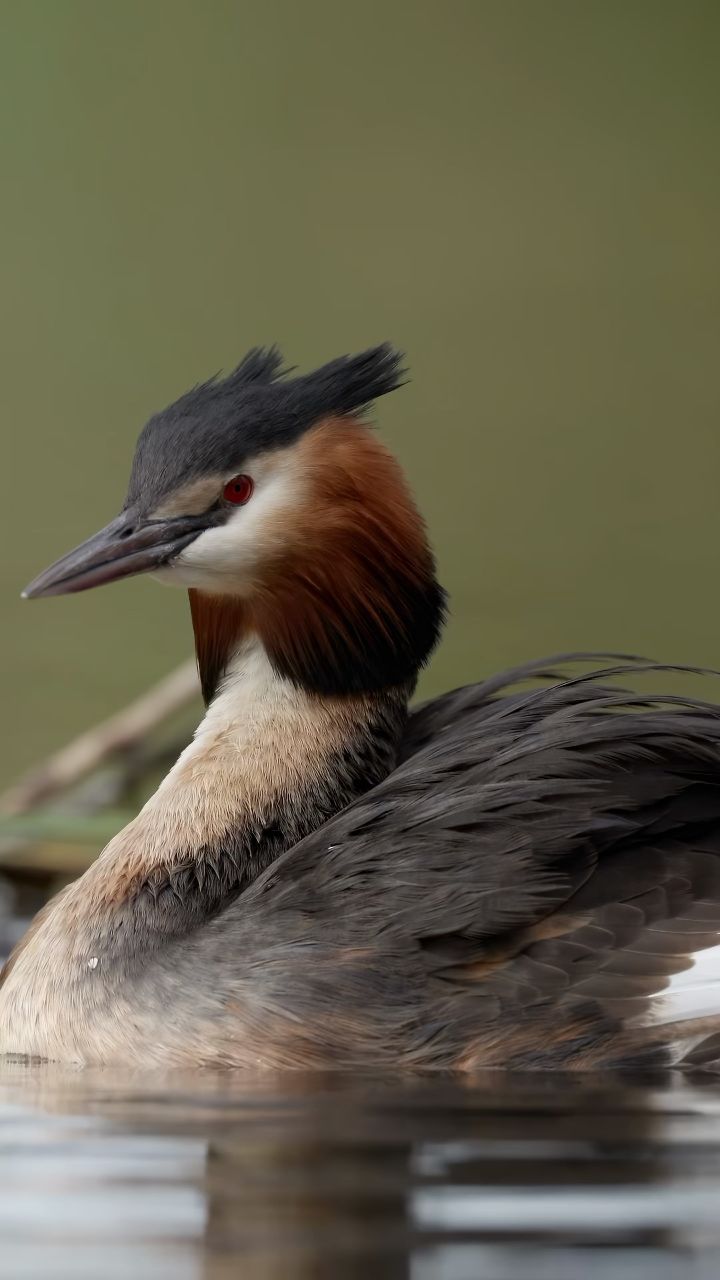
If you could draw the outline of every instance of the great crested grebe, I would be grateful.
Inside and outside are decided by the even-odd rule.
[[[444,606],[424,528],[397,464],[358,414],[400,382],[399,357],[386,345],[298,377],[287,377],[276,350],[250,352],[229,377],[203,383],[147,423],[137,444],[126,502],[118,518],[32,582],[28,597],[79,591],[144,571],[188,588],[206,714],[193,740],[148,803],[82,876],[43,909],[5,967],[0,988],[0,1052],[83,1062],[155,1065],[404,1067],[470,1070],[487,1066],[585,1068],[720,1060],[720,949],[688,976],[694,954],[720,944],[720,706],[630,693],[608,683],[625,665],[586,678],[560,679],[537,663],[442,697],[407,715],[408,698],[441,630]],[[519,676],[545,677],[530,693],[509,690]]]

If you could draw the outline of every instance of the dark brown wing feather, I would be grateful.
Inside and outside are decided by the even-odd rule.
[[[647,1029],[649,1002],[688,961],[689,953],[720,941],[720,708],[700,701],[649,697],[609,686],[607,681],[639,668],[624,665],[587,677],[546,682],[529,692],[504,692],[501,679],[457,691],[420,709],[411,719],[400,765],[389,778],[278,860],[235,905],[203,933],[203,961],[226,955],[229,944],[253,978],[258,1006],[302,1029],[302,1060],[472,1068],[485,1065],[576,1067],[661,1061],[687,1037],[688,1028]],[[509,674],[509,682],[547,670],[536,664]],[[720,984],[716,1025],[720,1032]]]

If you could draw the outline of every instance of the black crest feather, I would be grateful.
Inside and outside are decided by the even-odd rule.
[[[163,411],[153,416],[142,430],[134,456],[127,502],[148,507],[183,483],[198,476],[241,467],[248,456],[261,451],[287,445],[326,415],[349,415],[366,409],[375,399],[397,388],[403,381],[402,356],[387,342],[354,356],[342,355],[308,374],[290,377],[278,348],[253,348],[227,377],[217,376],[191,389]]]
[[[228,381],[233,381],[238,384],[263,383],[270,383],[289,370],[283,370],[284,360],[282,354],[276,346],[268,348],[251,348],[239,363],[229,377]]]
[[[403,383],[402,355],[387,344],[382,344],[354,356],[342,356],[329,362],[310,374],[300,376],[284,384],[288,394],[313,414],[315,419],[329,413],[348,414],[365,408],[378,398],[392,391]]]

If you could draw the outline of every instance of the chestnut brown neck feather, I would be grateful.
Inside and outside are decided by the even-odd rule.
[[[243,602],[233,597],[212,596],[191,588],[188,593],[195,643],[196,655],[203,699],[207,705],[211,702],[233,655],[238,649],[249,629],[248,609]]]
[[[306,433],[297,449],[297,468],[309,478],[307,497],[284,532],[283,551],[266,567],[254,597],[246,602],[231,596],[211,596],[196,590],[189,591],[196,650],[204,697],[209,702],[243,637],[252,632],[258,635],[277,673],[308,691],[331,696],[374,693],[413,682],[436,644],[444,615],[444,594],[435,577],[435,567],[424,526],[397,462],[367,427],[351,419],[324,421]]]

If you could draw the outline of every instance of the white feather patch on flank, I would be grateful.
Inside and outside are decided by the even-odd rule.
[[[656,1025],[710,1016],[720,1017],[720,944],[694,953],[690,958],[694,961],[692,967],[680,973],[673,975],[668,986],[652,1000],[652,1020]]]

